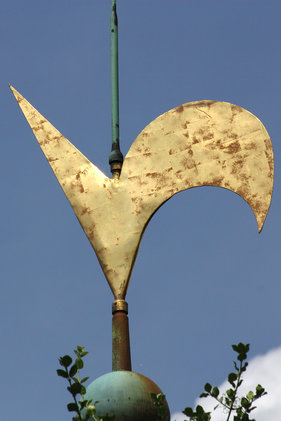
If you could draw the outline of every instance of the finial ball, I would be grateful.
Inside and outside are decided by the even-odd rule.
[[[127,371],[115,371],[106,374],[100,377],[90,384],[87,389],[86,399],[93,399],[93,403],[96,408],[96,413],[98,416],[115,415],[115,421],[157,421],[159,417],[157,412],[157,408],[153,403],[151,396],[152,393],[157,394],[162,393],[159,387],[152,381],[148,378],[138,373]],[[164,406],[168,416],[170,414],[168,405],[165,399]]]

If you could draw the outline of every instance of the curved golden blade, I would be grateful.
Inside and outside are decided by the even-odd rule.
[[[214,185],[227,188],[239,194],[250,204],[256,216],[260,230],[269,207],[273,181],[273,157],[270,139],[261,122],[253,115],[239,107],[227,103],[204,101],[186,104],[164,114],[148,125],[135,141],[125,159],[119,181],[108,178],[83,155],[13,88],[11,88],[18,102],[87,236],[95,251],[115,298],[125,298],[131,274],[141,238],[149,219],[162,203],[179,191],[192,187],[206,185]]]
[[[149,207],[152,214],[164,202],[176,193],[192,187],[203,186],[216,186],[228,189],[240,195],[251,207],[256,217],[259,231],[261,230],[269,208],[272,196],[274,167],[272,146],[269,135],[260,120],[251,113],[240,107],[229,103],[212,101],[200,101],[184,104],[161,115],[148,125],[140,134],[132,145],[127,155],[122,168],[121,181],[130,183],[130,194],[137,197],[136,201],[145,209]]]

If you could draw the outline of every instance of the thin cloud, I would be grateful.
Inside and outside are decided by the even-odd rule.
[[[269,393],[256,402],[257,409],[252,412],[252,417],[257,421],[281,420],[281,406],[280,402],[281,392],[281,382],[280,378],[281,368],[281,347],[268,351],[265,355],[257,356],[249,361],[249,365],[242,386],[241,384],[240,392],[242,395],[246,394],[250,390],[255,391],[256,384],[261,384],[266,390]],[[199,404],[203,406],[206,411],[212,411],[215,405],[215,401],[209,398],[203,398],[196,401],[195,406]],[[218,408],[213,413],[211,420],[214,421],[225,421],[226,417],[223,409]],[[180,412],[171,415],[171,421],[183,421],[188,418]],[[218,387],[222,393],[229,387],[229,383],[226,381]]]

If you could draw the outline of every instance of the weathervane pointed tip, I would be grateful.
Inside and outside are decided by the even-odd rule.
[[[14,95],[14,96],[19,95],[20,95],[18,91],[10,84],[8,82],[8,85]]]
[[[20,104],[20,102],[24,99],[22,95],[11,85],[9,83],[9,86],[18,104]]]
[[[259,221],[256,215],[255,215],[257,222],[258,228],[258,232],[260,235],[263,229],[264,225],[264,224],[266,217],[265,215],[265,218],[261,221]]]

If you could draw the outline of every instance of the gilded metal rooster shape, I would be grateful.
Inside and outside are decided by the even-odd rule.
[[[273,183],[273,155],[271,142],[268,134],[262,123],[251,113],[240,107],[226,102],[208,101],[193,102],[181,105],[156,118],[137,137],[124,160],[120,177],[109,179],[79,151],[11,86],[14,95],[69,201],[97,256],[107,280],[116,299],[125,299],[129,281],[142,236],[150,219],[160,206],[178,192],[194,187],[203,186],[219,186],[230,190],[240,195],[251,207],[256,217],[259,231],[261,230],[270,205]]]

